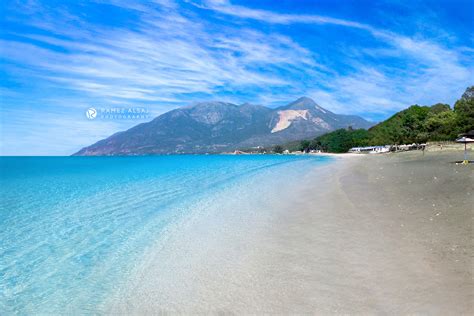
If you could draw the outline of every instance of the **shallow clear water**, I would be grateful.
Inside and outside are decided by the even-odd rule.
[[[213,192],[224,187],[232,195],[232,187],[244,183],[257,175],[271,177],[282,173],[296,177],[312,166],[328,163],[330,159],[325,157],[260,155],[256,156],[172,156],[136,157],[0,157],[0,311],[7,314],[56,313],[68,311],[83,312],[97,312],[100,305],[110,293],[117,289],[148,246],[160,239],[165,229],[193,210],[193,204],[213,197]],[[256,190],[249,185],[249,190]]]

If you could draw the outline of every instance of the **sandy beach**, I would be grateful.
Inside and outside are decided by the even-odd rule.
[[[474,297],[473,264],[474,166],[457,165],[449,162],[461,159],[462,153],[456,152],[410,152],[398,154],[357,156],[335,158],[336,162],[319,169],[311,170],[297,183],[276,182],[273,192],[255,192],[250,196],[244,196],[240,205],[224,204],[211,208],[205,216],[190,218],[181,229],[170,233],[165,242],[156,246],[136,268],[126,288],[117,292],[119,303],[108,307],[110,313],[138,314],[163,312],[180,313],[249,313],[374,314],[472,314]],[[232,212],[218,212],[224,209]]]

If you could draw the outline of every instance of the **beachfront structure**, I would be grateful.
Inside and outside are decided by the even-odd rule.
[[[459,143],[464,143],[464,159],[463,163],[469,163],[469,161],[467,157],[467,143],[474,143],[474,139],[464,136],[460,138],[455,141]]]
[[[369,153],[373,154],[378,153],[386,153],[391,151],[396,152],[401,151],[420,150],[424,150],[426,146],[426,144],[418,144],[414,143],[412,144],[393,145],[377,146],[355,147],[352,148],[348,151],[351,153]]]
[[[390,146],[386,145],[388,146],[376,146],[358,147],[354,147],[349,150],[350,153],[369,153],[373,154],[378,153],[385,153],[390,151]]]
[[[463,163],[469,163],[469,161],[467,155],[467,143],[473,143],[474,141],[474,130],[471,130],[466,133],[458,135],[460,138],[455,140],[458,143],[464,143],[464,159]]]
[[[410,144],[394,145],[392,147],[392,151],[404,151],[417,150],[424,149],[426,146],[426,144],[419,144],[414,143]]]

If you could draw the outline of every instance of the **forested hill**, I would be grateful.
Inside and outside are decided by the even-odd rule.
[[[289,145],[290,149],[298,149],[303,150],[320,149],[331,152],[346,152],[352,147],[377,145],[423,143],[429,141],[435,141],[454,140],[458,135],[469,131],[474,130],[474,86],[470,86],[462,96],[454,105],[453,110],[449,105],[440,103],[432,106],[425,106],[413,105],[406,109],[397,113],[388,119],[374,126],[368,130],[360,129],[340,129],[323,135],[311,140],[304,140],[295,146],[295,143]]]

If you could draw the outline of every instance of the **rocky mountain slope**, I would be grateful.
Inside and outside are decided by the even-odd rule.
[[[259,146],[268,146],[284,142],[316,136],[340,128],[351,126],[355,128],[370,128],[371,123],[357,116],[335,114],[321,107],[309,98],[303,97],[285,106],[273,109],[262,106],[249,104],[238,105],[221,102],[206,102],[186,107],[179,108],[163,114],[149,122],[140,124],[126,131],[117,133],[79,151],[74,155],[134,155],[188,153],[214,153]]]

